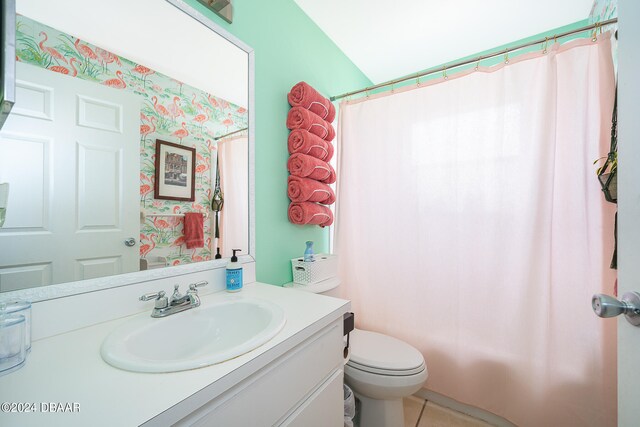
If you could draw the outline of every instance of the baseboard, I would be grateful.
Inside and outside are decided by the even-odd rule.
[[[516,425],[505,419],[497,415],[479,408],[459,402],[453,399],[435,392],[423,388],[413,395],[439,405],[484,421],[496,427],[517,427]]]

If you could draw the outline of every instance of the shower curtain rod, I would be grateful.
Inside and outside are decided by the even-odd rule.
[[[568,31],[549,37],[543,38],[485,55],[480,56],[473,59],[465,60],[457,62],[441,67],[428,69],[428,70],[404,77],[392,80],[358,90],[331,97],[330,100],[332,101],[358,94],[393,85],[399,83],[419,78],[439,72],[445,72],[451,69],[470,64],[477,63],[483,60],[506,54],[510,52],[514,51],[564,37],[593,29],[598,30],[603,26],[617,23],[618,18],[611,19],[596,23],[573,30]]]
[[[229,133],[218,137],[215,137],[214,140],[216,141],[221,139],[247,130],[249,128],[243,128]]]

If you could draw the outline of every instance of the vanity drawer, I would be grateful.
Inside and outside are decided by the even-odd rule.
[[[284,427],[317,427],[342,426],[344,423],[343,408],[344,410],[343,395],[343,372],[341,369],[337,371],[328,379],[304,402],[288,417],[280,425]]]
[[[284,415],[298,406],[335,371],[342,368],[342,321],[333,323],[294,349],[281,359],[272,363],[257,373],[241,382],[225,393],[186,417],[176,424],[182,426],[272,426],[282,419]],[[342,397],[342,392],[338,391],[338,396]],[[342,413],[341,405],[338,412]]]

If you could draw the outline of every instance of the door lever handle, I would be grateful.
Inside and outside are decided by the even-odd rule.
[[[636,292],[627,292],[622,296],[621,301],[615,298],[604,294],[595,294],[592,298],[592,307],[596,315],[604,318],[617,316],[623,313],[628,322],[635,326],[640,326],[640,293]]]

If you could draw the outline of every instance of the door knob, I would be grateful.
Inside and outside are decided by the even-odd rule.
[[[136,243],[135,238],[131,237],[126,239],[125,238],[124,244],[129,247],[135,246]]]
[[[640,326],[640,293],[636,292],[626,292],[620,300],[604,294],[595,294],[592,298],[592,307],[596,315],[604,318],[617,316],[621,314],[624,314],[628,322],[635,326]]]

